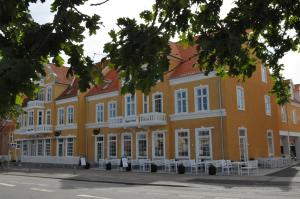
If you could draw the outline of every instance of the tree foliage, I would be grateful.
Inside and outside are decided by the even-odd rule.
[[[223,0],[156,0],[152,10],[142,12],[139,16],[143,19],[143,23],[139,24],[133,19],[125,18],[120,18],[117,23],[121,27],[119,31],[111,31],[110,35],[113,40],[105,45],[105,51],[115,68],[124,76],[125,84],[123,91],[132,91],[139,89],[147,92],[168,69],[166,66],[167,56],[170,51],[168,41],[177,34],[185,45],[197,45],[197,52],[194,56],[198,56],[199,67],[207,73],[215,70],[219,76],[237,77],[244,79],[250,77],[256,69],[256,58],[258,58],[271,69],[274,85],[271,92],[275,93],[279,104],[286,103],[289,99],[288,84],[284,79],[281,73],[284,66],[278,62],[286,52],[299,50],[300,27],[300,0],[238,0],[225,18],[220,18],[220,10]]]
[[[90,35],[95,34],[97,29],[99,29],[101,24],[99,15],[90,16],[80,12],[77,8],[88,0],[54,0],[51,6],[51,12],[55,14],[53,21],[45,24],[39,24],[30,16],[29,5],[31,3],[45,2],[45,0],[0,0],[0,95],[0,117],[7,114],[15,104],[21,104],[18,95],[22,93],[30,97],[34,95],[35,86],[34,81],[40,79],[41,75],[45,75],[44,66],[51,58],[54,63],[61,66],[64,62],[60,54],[63,52],[70,57],[68,60],[70,67],[68,74],[81,76],[79,84],[81,89],[86,89],[93,80],[89,73],[94,67],[93,61],[88,57],[84,56],[83,46],[82,42],[84,38],[83,34],[85,30],[88,30]]]

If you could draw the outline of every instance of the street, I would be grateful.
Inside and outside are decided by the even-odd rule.
[[[187,187],[173,186],[160,186],[146,185],[142,186],[136,185],[127,185],[119,183],[112,183],[90,182],[71,180],[67,180],[35,177],[10,175],[0,174],[0,199],[37,199],[41,198],[46,199],[85,199],[89,198],[102,199],[121,199],[141,198],[145,199],[162,198],[172,198],[176,199],[191,198],[199,199],[204,198],[224,199],[227,198],[273,198],[300,198],[300,183],[292,183],[287,186],[285,185],[256,185],[234,184],[217,184],[197,183]]]

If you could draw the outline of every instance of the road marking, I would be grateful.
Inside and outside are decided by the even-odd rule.
[[[110,199],[112,198],[102,197],[89,195],[81,194],[76,196],[81,197],[90,198],[103,199]]]
[[[12,187],[16,186],[16,185],[4,183],[0,183],[0,185],[5,186]]]
[[[35,188],[29,188],[34,191],[48,192],[54,192],[54,190],[43,189]]]

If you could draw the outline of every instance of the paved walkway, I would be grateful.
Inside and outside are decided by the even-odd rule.
[[[40,168],[42,169],[34,168],[30,169],[22,167],[11,167],[8,169],[0,169],[0,174],[9,175],[29,176],[33,177],[52,178],[66,180],[97,182],[116,183],[132,185],[145,185],[168,186],[176,186],[180,187],[189,186],[194,186],[198,184],[209,183],[215,183],[247,185],[264,185],[268,186],[275,185],[287,186],[291,183],[300,183],[300,164],[284,169],[274,169],[260,170],[259,175],[257,176],[209,176],[185,174],[148,173],[134,172],[125,172],[113,170],[109,171],[101,170],[94,168],[88,170],[84,169],[77,169],[51,168]]]

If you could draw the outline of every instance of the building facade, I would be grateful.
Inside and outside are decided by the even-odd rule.
[[[15,131],[15,139],[17,143],[18,156],[22,161],[33,162],[71,162],[74,157],[85,156],[90,163],[97,163],[101,160],[108,159],[117,159],[125,155],[130,159],[195,159],[199,161],[218,159],[240,160],[245,161],[262,157],[275,157],[291,154],[300,154],[300,115],[300,104],[299,85],[292,86],[292,96],[291,103],[281,107],[276,104],[274,96],[269,93],[272,87],[272,82],[269,72],[261,62],[257,60],[257,70],[249,79],[244,82],[234,78],[220,78],[212,72],[206,77],[196,64],[196,58],[190,58],[196,48],[184,48],[175,43],[171,43],[171,50],[169,72],[165,74],[164,81],[158,82],[147,95],[137,91],[134,95],[128,94],[121,95],[120,90],[122,83],[118,78],[118,74],[113,70],[106,70],[104,75],[105,79],[103,84],[92,88],[83,94],[79,92],[76,78],[65,79],[66,67],[58,68],[53,65],[47,65],[46,76],[40,83],[41,87],[41,95],[38,100],[28,101],[24,107],[24,111],[19,120],[20,128]]]

